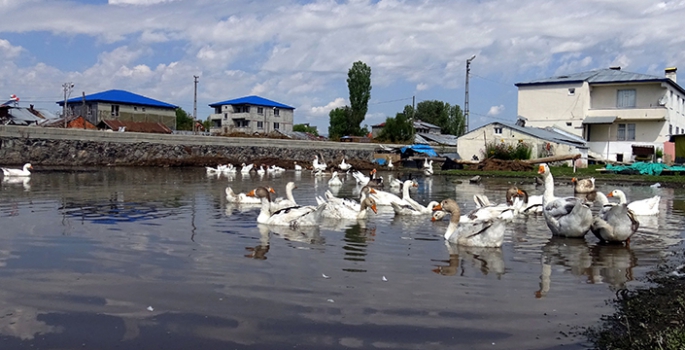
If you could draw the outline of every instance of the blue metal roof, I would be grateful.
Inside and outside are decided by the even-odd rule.
[[[586,81],[590,84],[630,83],[643,82],[665,82],[670,84],[683,93],[685,93],[685,89],[670,79],[665,77],[649,75],[624,71],[619,69],[610,69],[602,69],[585,72],[557,76],[524,82],[516,83],[515,86],[544,85],[571,83],[581,83]]]
[[[152,99],[147,97],[122,90],[108,90],[105,91],[85,96],[86,102],[103,102],[133,105],[137,105],[154,107],[169,108],[176,109],[178,106]],[[66,101],[68,104],[79,103],[83,101],[83,97],[75,97]],[[61,106],[63,106],[64,101],[55,102]]]
[[[209,104],[210,107],[219,107],[225,105],[241,105],[245,104],[258,106],[275,107],[285,109],[290,109],[294,110],[295,108],[290,106],[273,101],[256,95],[252,95],[230,100]]]

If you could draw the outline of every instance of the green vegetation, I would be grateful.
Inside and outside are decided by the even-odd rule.
[[[190,116],[181,108],[177,108],[176,111],[176,129],[179,130],[186,130],[190,131],[193,130],[193,120],[192,116]]]
[[[501,142],[494,141],[486,144],[486,149],[482,153],[483,159],[488,158],[492,158],[504,160],[526,160],[531,158],[532,147],[524,142],[520,142],[515,146]]]
[[[595,349],[670,349],[685,349],[685,280],[683,276],[683,265],[671,264],[663,264],[645,278],[648,286],[631,289],[623,289],[618,291],[615,298],[611,302],[615,308],[615,314],[603,316],[599,325],[586,329],[585,335],[593,345]],[[679,260],[683,260],[683,253],[679,252]]]
[[[378,136],[377,139],[381,141],[388,141],[398,143],[409,142],[413,140],[415,130],[412,123],[411,116],[412,111],[411,106],[406,106],[403,113],[397,113],[396,118],[387,118],[384,126],[381,132]]]
[[[294,124],[293,127],[293,131],[310,133],[314,135],[319,136],[318,131],[316,127],[312,127],[306,124]]]
[[[656,148],[655,153],[656,158],[663,158],[663,149],[661,148]]]
[[[366,127],[362,128],[361,124],[365,117],[368,110],[368,104],[371,94],[371,68],[361,61],[353,62],[353,65],[348,72],[348,77],[347,81],[349,93],[350,106],[335,109],[330,112],[329,137],[332,139],[338,139],[343,136],[351,135],[354,136],[364,136],[369,133]]]
[[[461,108],[457,105],[452,106],[448,103],[435,100],[428,100],[417,103],[415,111],[412,106],[405,106],[404,113],[411,113],[410,115],[413,120],[420,120],[440,127],[442,134],[463,135],[465,131],[465,119]]]

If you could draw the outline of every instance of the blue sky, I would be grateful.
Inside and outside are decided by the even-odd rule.
[[[193,75],[199,75],[197,117],[204,120],[212,111],[207,104],[249,95],[258,95],[295,107],[295,122],[316,125],[326,134],[330,109],[348,104],[346,75],[353,62],[361,60],[372,68],[372,92],[365,124],[374,125],[395,114],[412,101],[439,100],[464,107],[465,59],[477,55],[471,65],[470,88],[471,128],[496,120],[514,121],[517,114],[517,82],[620,65],[626,71],[662,76],[665,67],[685,66],[685,36],[679,35],[685,10],[684,0],[663,1],[631,0],[557,2],[544,0],[407,0],[235,1],[205,0],[103,0],[95,1],[33,0],[0,0],[0,99],[16,93],[21,99],[20,105],[59,110],[55,102],[63,98],[62,83],[74,82],[72,97],[112,89],[123,89],[176,105],[193,114]]]

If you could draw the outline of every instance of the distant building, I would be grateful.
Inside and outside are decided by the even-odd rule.
[[[97,127],[88,121],[82,116],[77,115],[67,117],[65,123],[65,118],[59,118],[47,121],[39,124],[40,126],[47,127],[67,128],[76,129],[80,129],[97,130]]]
[[[116,120],[123,121],[161,123],[172,130],[176,130],[176,110],[178,106],[156,100],[137,94],[122,90],[109,90],[81,97],[77,97],[67,100],[67,115],[82,115],[91,123],[96,125],[105,120]],[[65,101],[58,101],[57,104],[63,106]]]
[[[588,141],[589,153],[594,157],[617,161],[631,161],[639,153],[632,150],[659,147],[663,147],[663,143],[668,141],[670,135],[685,133],[685,89],[676,83],[676,68],[666,68],[664,76],[655,76],[622,71],[620,67],[608,68],[518,83],[518,115],[524,118],[528,126],[537,127],[554,127],[572,132]]]
[[[456,136],[447,134],[441,134],[441,127],[419,120],[413,121],[413,125],[415,132],[415,138],[414,143],[423,144],[456,146]],[[379,136],[385,126],[385,122],[371,126],[372,131],[371,132],[373,139]]]
[[[213,103],[208,106],[214,108],[214,114],[210,115],[211,125],[210,132],[214,134],[226,134],[236,132],[246,133],[250,134],[257,133],[262,133],[266,134],[277,130],[288,133],[292,132],[294,116],[294,107],[283,104],[258,96],[248,96],[240,98]]]
[[[34,109],[33,104],[28,108],[15,106],[6,103],[1,105],[0,106],[0,124],[5,125],[37,125],[48,121],[57,119],[57,116],[43,109]]]
[[[577,165],[583,167],[587,166],[587,142],[581,137],[552,127],[544,128],[529,127],[518,124],[512,124],[501,122],[494,122],[475,129],[459,137],[457,141],[457,148],[459,155],[462,159],[484,159],[485,155],[486,144],[495,143],[515,147],[522,142],[530,146],[532,150],[531,159],[553,156],[580,154],[582,159]]]

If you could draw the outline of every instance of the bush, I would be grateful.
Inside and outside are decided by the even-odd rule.
[[[516,146],[502,142],[493,142],[486,144],[486,148],[482,152],[483,158],[492,158],[504,160],[524,160],[531,159],[532,148],[529,144],[519,141]]]

